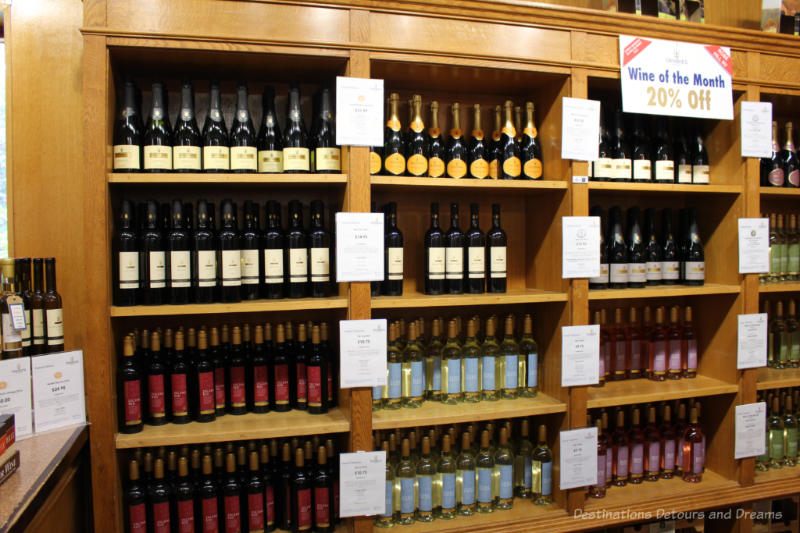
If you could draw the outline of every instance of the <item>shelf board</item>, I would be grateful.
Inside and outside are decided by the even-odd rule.
[[[437,425],[475,421],[539,415],[566,412],[566,404],[540,392],[535,398],[502,399],[497,401],[482,401],[474,404],[462,403],[455,405],[450,405],[435,401],[426,401],[418,408],[402,408],[394,410],[384,409],[374,411],[372,416],[374,429],[390,429],[417,426]]]
[[[705,194],[722,194],[733,195],[742,193],[743,189],[741,185],[703,185],[681,184],[640,183],[632,182],[608,182],[588,181],[588,187],[590,191],[614,191],[644,193],[682,193]]]
[[[281,299],[271,300],[266,299],[235,303],[220,303],[202,304],[138,306],[110,306],[110,317],[134,317],[157,316],[186,315],[242,313],[306,310],[333,309],[344,309],[347,305],[347,297],[336,297],[319,298]]]
[[[528,530],[553,531],[545,525],[550,520],[557,520],[568,519],[569,515],[555,503],[546,506],[534,505],[531,500],[515,497],[512,510],[496,510],[491,513],[476,513],[471,516],[457,516],[453,520],[436,519],[430,523],[416,522],[407,526],[394,526],[406,533],[438,533],[442,532],[459,533],[466,531],[517,531]],[[373,528],[373,531],[380,531],[380,528]]]
[[[471,306],[480,305],[494,305],[528,303],[564,302],[568,299],[566,293],[533,289],[521,289],[519,290],[510,290],[505,293],[487,293],[476,295],[467,294],[455,295],[428,295],[417,292],[406,291],[402,296],[380,296],[372,298],[372,309],[431,307]]]
[[[116,448],[121,449],[142,447],[171,446],[190,444],[273,438],[333,433],[344,433],[350,431],[350,425],[343,412],[334,407],[326,414],[312,415],[304,411],[272,412],[261,414],[250,413],[238,416],[228,414],[210,423],[167,424],[162,426],[145,426],[142,432],[134,434],[116,434]]]
[[[754,483],[757,484],[789,479],[797,481],[800,480],[800,466],[790,467],[784,466],[779,469],[773,469],[771,468],[766,471],[762,471],[756,470],[754,476]]]
[[[137,184],[211,184],[215,183],[234,184],[263,184],[293,186],[302,185],[343,185],[347,182],[348,174],[281,174],[235,173],[108,173],[108,183]]]
[[[763,187],[763,186],[759,188],[760,196],[769,198],[770,197],[791,197],[800,198],[800,188],[790,188],[768,187]]]
[[[779,282],[777,283],[773,283],[759,284],[759,293],[771,293],[794,292],[800,292],[800,282]]]
[[[738,392],[738,385],[727,383],[712,377],[699,375],[692,379],[683,378],[678,380],[669,380],[662,382],[655,382],[648,379],[640,379],[606,382],[603,387],[589,387],[587,395],[587,409],[641,403],[656,402],[677,399],[690,398]]]
[[[777,369],[764,367],[758,369],[757,390],[762,390],[800,386],[800,368],[793,368]]]
[[[553,180],[503,180],[485,179],[481,180],[473,179],[430,178],[382,175],[372,175],[371,180],[372,186],[407,188],[425,190],[440,188],[463,189],[488,189],[500,191],[506,191],[530,193],[539,193],[551,191],[566,191],[568,182]]]
[[[637,289],[630,288],[622,289],[614,289],[590,290],[588,294],[588,300],[608,300],[621,299],[674,297],[704,295],[727,294],[738,294],[740,291],[740,285],[720,284],[707,283],[701,286],[674,285],[670,286],[662,285]]]

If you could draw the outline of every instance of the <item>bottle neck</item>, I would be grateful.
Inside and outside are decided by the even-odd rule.
[[[479,229],[479,214],[477,213],[472,213],[471,216],[471,227],[475,229]]]
[[[323,89],[321,97],[321,101],[320,118],[324,123],[328,123],[332,121],[332,116],[330,96],[330,93],[327,89]]]
[[[132,83],[126,83],[124,89],[124,112],[126,117],[132,116],[136,114],[136,103],[135,88]]]
[[[300,214],[298,211],[293,211],[290,217],[290,224],[292,228],[302,228],[302,222]]]
[[[237,91],[237,108],[236,117],[239,122],[247,122],[249,118],[248,93],[246,87],[239,87]]]
[[[437,213],[432,213],[431,216],[431,224],[432,228],[438,228],[439,226],[439,214]]]
[[[314,228],[324,228],[324,223],[322,210],[313,210],[311,216],[311,226]]]
[[[299,90],[295,89],[292,89],[289,95],[288,110],[288,121],[295,125],[299,125],[301,118],[300,97]]]
[[[183,85],[181,92],[181,107],[180,118],[183,120],[191,120],[194,116],[194,108],[192,87],[189,85]]]
[[[55,261],[51,262],[47,262],[45,266],[47,291],[49,293],[53,293],[57,291],[56,282]]]
[[[161,121],[165,119],[163,92],[161,85],[154,85],[152,89],[152,95],[151,118],[155,121]]]
[[[41,262],[35,262],[33,270],[34,270],[34,292],[41,292],[43,287],[43,271]]]
[[[209,103],[209,109],[208,118],[215,122],[221,122],[222,118],[220,96],[220,90],[218,86],[212,86],[210,90]]]
[[[500,214],[498,213],[493,213],[492,218],[492,227],[498,229],[501,227]]]

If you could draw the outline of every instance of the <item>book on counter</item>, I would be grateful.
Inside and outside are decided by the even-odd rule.
[[[20,455],[16,447],[14,415],[4,415],[0,414],[0,486],[19,468],[20,462]]]

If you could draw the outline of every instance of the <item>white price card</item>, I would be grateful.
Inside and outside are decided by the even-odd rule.
[[[83,362],[83,351],[79,351],[62,352],[39,356],[32,359],[33,394],[34,410],[34,426],[37,433],[47,431],[86,422]]]
[[[770,255],[769,250],[769,220],[765,218],[739,218],[738,222],[739,266],[739,273],[743,274],[752,273],[765,273],[769,272]]]
[[[562,387],[598,384],[599,380],[599,347],[600,325],[588,325],[586,326],[568,326],[562,327]]]
[[[381,146],[383,142],[384,92],[384,80],[346,77],[336,77],[336,145],[375,146]]]
[[[382,281],[384,277],[384,215],[380,213],[341,213],[336,213],[336,273],[338,282],[378,281]]]
[[[562,159],[569,159],[585,161],[594,161],[598,159],[599,153],[599,145],[600,101],[578,98],[562,97],[562,128],[561,155]]]
[[[384,451],[366,452],[361,451],[354,453],[341,453],[339,469],[340,499],[340,517],[366,516],[383,514],[385,510],[385,493],[386,455]]]
[[[596,427],[586,428],[560,432],[560,481],[559,485],[562,490],[573,488],[584,487],[596,484],[598,471],[597,464],[598,459],[597,454],[598,435]]]
[[[772,156],[772,133],[771,129],[772,119],[772,102],[759,102],[743,101],[741,105],[741,157],[763,158]]]
[[[758,403],[739,405],[735,406],[735,451],[734,455],[735,459],[758,456],[766,453],[766,403],[760,402]]]
[[[367,320],[340,320],[340,388],[385,386],[387,377],[387,319],[369,319]]]
[[[586,217],[562,217],[562,278],[592,278],[600,275],[600,234],[601,230],[600,217],[590,216]]]
[[[0,361],[0,414],[13,414],[15,418],[15,431],[17,438],[23,438],[33,434],[31,391],[31,359],[26,357]]]
[[[738,315],[737,356],[737,368],[740,369],[763,367],[767,365],[767,353],[768,349],[767,334],[767,323],[768,319],[765,313],[749,314]]]

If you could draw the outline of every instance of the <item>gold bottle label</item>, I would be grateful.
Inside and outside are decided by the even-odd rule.
[[[477,159],[470,164],[470,172],[473,177],[480,179],[484,179],[489,175],[490,171],[490,166],[485,159]]]
[[[454,159],[449,161],[447,165],[447,171],[448,177],[457,179],[462,178],[466,175],[467,171],[467,166],[465,161],[461,159]]]
[[[420,121],[418,120],[414,120],[416,121],[411,122],[410,127],[411,130],[417,133],[418,133],[422,132],[424,128],[424,124]]]
[[[442,177],[445,172],[445,163],[441,158],[437,157],[433,157],[429,159],[429,177],[434,178]]]
[[[147,170],[172,170],[172,158],[173,152],[171,146],[155,145],[144,146],[144,168]]]
[[[489,178],[494,179],[498,179],[498,161],[499,160],[495,159],[489,163]]]
[[[536,138],[538,134],[537,128],[533,127],[525,127],[523,131],[524,133],[532,138]]]
[[[316,170],[341,171],[341,150],[337,147],[330,147],[326,148],[317,148],[315,160],[316,162]]]
[[[235,146],[230,148],[230,162],[231,170],[246,170],[256,172],[258,167],[258,161],[257,148],[252,146]]]
[[[538,179],[542,177],[542,162],[538,159],[532,159],[525,162],[523,169],[526,176],[533,179]]]
[[[406,167],[406,163],[405,159],[403,155],[399,153],[395,153],[388,156],[385,160],[385,168],[388,173],[395,175],[402,175],[405,171]]]
[[[521,172],[521,163],[519,158],[513,156],[503,161],[503,169],[504,173],[513,177],[518,177]]]
[[[198,146],[173,146],[173,161],[174,169],[179,170],[201,170],[202,166],[201,161],[201,148]]]
[[[370,170],[369,171],[371,175],[375,175],[379,173],[381,169],[381,158],[379,154],[375,152],[370,152],[369,162],[369,166]]]
[[[258,172],[263,173],[279,173],[283,171],[282,152],[277,150],[263,150],[258,152]]]
[[[310,171],[310,165],[309,148],[294,148],[290,147],[283,149],[283,165],[285,171]]]
[[[209,170],[229,170],[230,166],[229,167],[230,149],[226,146],[205,146],[203,149],[203,161],[204,169]]]
[[[415,176],[423,176],[427,172],[428,166],[428,161],[423,155],[419,154],[413,154],[408,160],[407,166],[409,173]]]
[[[397,119],[389,119],[386,124],[387,128],[391,129],[391,130],[396,132],[400,131],[401,127],[400,121]]]
[[[113,145],[113,168],[122,170],[125,169],[131,169],[140,170],[140,147],[136,145]]]

